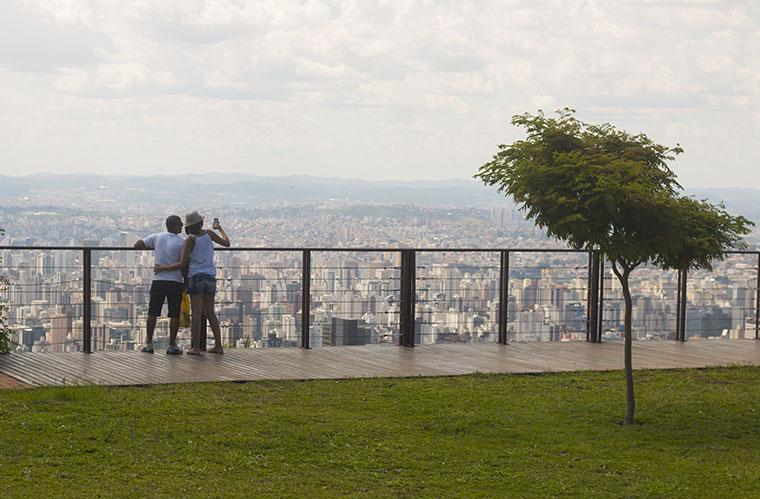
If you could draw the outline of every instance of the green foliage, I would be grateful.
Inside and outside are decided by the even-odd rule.
[[[12,344],[11,339],[11,332],[8,326],[6,313],[7,307],[5,303],[0,298],[0,354],[9,353]],[[9,282],[6,277],[0,274],[0,292],[4,291]],[[0,228],[0,236],[3,236],[5,233],[4,229]],[[2,267],[2,256],[0,256],[0,270]]]
[[[752,224],[742,217],[734,217],[708,203],[678,196],[681,188],[668,164],[683,152],[680,146],[668,147],[654,143],[645,134],[631,135],[608,124],[598,125],[587,124],[575,118],[573,109],[562,109],[551,119],[542,113],[513,116],[512,123],[527,130],[527,137],[510,145],[501,145],[491,161],[482,166],[475,177],[509,195],[526,211],[528,217],[553,236],[578,249],[597,250],[629,271],[642,263],[653,262],[667,268],[694,265],[707,268],[711,260],[722,257],[723,251],[736,245]]]
[[[706,201],[685,197],[677,197],[669,203],[668,210],[672,217],[668,227],[670,236],[653,261],[663,268],[692,268],[712,270],[712,265],[715,260],[722,260],[726,249],[734,248],[741,249],[747,246],[740,236],[748,234],[753,223],[742,216],[733,216],[726,212],[723,204],[715,206]]]
[[[640,424],[621,428],[617,406],[623,385],[619,372],[549,374],[536,376],[478,375],[457,377],[298,382],[208,383],[123,388],[89,387],[0,391],[0,497],[725,497],[757,496],[760,419],[755,411],[760,394],[757,366],[700,370],[639,371]]]

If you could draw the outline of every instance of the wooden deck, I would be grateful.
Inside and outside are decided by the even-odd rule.
[[[31,386],[73,385],[93,384],[102,385],[129,385],[274,379],[327,379],[459,375],[477,372],[490,373],[531,373],[596,370],[615,370],[623,368],[623,346],[619,343],[517,343],[505,346],[496,344],[447,344],[423,346],[410,349],[389,345],[373,345],[349,347],[328,347],[309,350],[297,348],[229,350],[222,356],[205,354],[200,357],[166,355],[162,352],[151,355],[137,352],[69,353],[22,353],[0,356],[0,372]],[[659,369],[744,364],[760,365],[760,341],[746,340],[690,341],[691,342],[655,341],[634,343],[634,367]]]

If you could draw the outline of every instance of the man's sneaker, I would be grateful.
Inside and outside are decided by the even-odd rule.
[[[142,352],[147,353],[154,353],[154,350],[152,344],[148,343],[150,344],[146,344],[141,350]]]
[[[179,346],[173,345],[175,346],[169,346],[166,351],[167,356],[168,355],[182,355],[183,351],[182,350]]]

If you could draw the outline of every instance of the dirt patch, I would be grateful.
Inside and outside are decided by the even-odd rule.
[[[29,388],[30,386],[16,379],[6,375],[0,372],[0,389],[16,389]]]

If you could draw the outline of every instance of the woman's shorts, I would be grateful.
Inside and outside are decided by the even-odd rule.
[[[187,291],[189,295],[208,294],[216,294],[216,279],[214,276],[207,274],[197,274],[189,277],[187,284]]]

